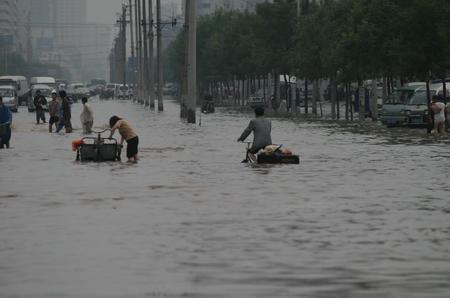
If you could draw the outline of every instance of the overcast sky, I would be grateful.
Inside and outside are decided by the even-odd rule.
[[[124,0],[87,0],[87,11],[88,9],[87,18],[88,22],[92,22],[102,24],[111,24],[115,23],[117,19],[116,14],[121,11],[121,5]]]
[[[122,4],[124,0],[87,0],[87,10],[88,8],[87,18],[88,22],[92,22],[102,24],[112,24],[116,22],[117,18],[116,14],[122,11],[121,10]],[[181,0],[162,0],[161,4],[173,3],[179,5],[181,4]],[[171,15],[165,16],[164,14],[163,18],[171,17]],[[128,3],[128,0],[125,1]],[[177,8],[180,9],[180,7]]]

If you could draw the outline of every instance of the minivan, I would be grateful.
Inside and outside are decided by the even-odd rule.
[[[405,125],[408,121],[408,117],[406,114],[406,107],[416,90],[420,88],[416,85],[411,85],[398,88],[393,91],[384,102],[382,109],[381,118],[381,122],[388,127],[399,126]]]
[[[422,86],[416,90],[414,94],[408,103],[405,108],[405,113],[408,118],[406,125],[410,126],[428,126],[428,110],[427,91],[426,86]],[[443,96],[443,84],[432,84],[429,86],[430,90],[430,95],[431,99],[434,95]],[[450,85],[447,85],[447,94],[450,94]]]

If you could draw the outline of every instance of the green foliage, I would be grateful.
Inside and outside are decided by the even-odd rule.
[[[197,40],[198,60],[198,78],[200,84],[205,84],[212,80],[228,80],[266,74],[273,71],[277,73],[291,74],[312,79],[336,76],[341,81],[356,81],[383,76],[399,76],[407,78],[424,79],[430,77],[441,77],[447,75],[450,67],[450,2],[445,0],[340,0],[302,1],[303,14],[299,17],[296,16],[296,0],[276,0],[271,3],[266,2],[258,6],[255,13],[230,12],[220,11],[212,15],[199,18]],[[168,64],[171,69],[179,69],[184,60],[184,39],[182,33],[169,49]]]

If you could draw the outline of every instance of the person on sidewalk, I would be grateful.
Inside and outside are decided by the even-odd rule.
[[[50,115],[49,122],[49,132],[52,133],[53,129],[53,124],[57,130],[59,120],[59,116],[60,104],[58,99],[58,95],[56,91],[57,90],[53,90],[51,95],[53,100],[48,103],[49,117]]]
[[[434,131],[438,133],[442,133],[444,132],[445,118],[445,109],[446,107],[444,103],[438,101],[438,100],[437,96],[433,96],[432,102],[431,104],[431,108],[434,114]]]
[[[255,119],[252,119],[247,127],[238,139],[238,142],[243,142],[253,131],[253,137],[254,137],[252,145],[249,150],[249,153],[252,154],[252,160],[255,156],[254,155],[260,150],[265,148],[267,146],[272,144],[271,131],[271,120],[264,118],[264,107],[256,107],[254,111],[255,111]]]
[[[0,149],[3,149],[6,144],[6,148],[9,148],[9,144],[11,136],[11,132],[12,114],[9,108],[3,104],[3,99],[0,95]]]
[[[80,118],[83,130],[83,134],[91,134],[92,132],[93,122],[94,120],[93,113],[92,109],[88,103],[87,104],[88,100],[87,97],[83,97],[82,99],[83,109]]]
[[[41,94],[40,90],[37,90],[34,99],[33,104],[34,102],[36,117],[36,123],[39,124],[40,124],[41,119],[43,123],[46,123],[44,107],[42,106],[47,105],[47,101],[43,95]]]
[[[112,116],[109,121],[111,132],[110,139],[114,134],[117,129],[121,135],[121,139],[120,144],[122,145],[125,139],[127,143],[127,157],[129,163],[135,163],[139,160],[138,155],[138,149],[139,139],[137,135],[134,131],[130,124],[125,120],[116,116]]]
[[[59,93],[61,99],[61,103],[60,110],[58,127],[56,131],[58,133],[60,132],[63,127],[65,127],[65,132],[67,133],[71,133],[72,131],[71,116],[71,108],[69,100],[68,100],[66,92],[62,89]]]

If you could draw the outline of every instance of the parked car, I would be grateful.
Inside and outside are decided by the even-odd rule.
[[[115,84],[107,84],[105,88],[100,94],[100,98],[103,99],[112,98],[114,97],[115,89]]]
[[[34,99],[38,90],[39,90],[41,95],[45,97],[47,101],[47,103],[52,100],[51,95],[53,88],[47,85],[41,84],[35,84],[34,86],[33,84],[29,93],[28,104],[28,111],[31,112],[35,111]],[[45,105],[43,106],[44,110],[48,110],[48,107],[49,106]]]
[[[267,105],[266,101],[264,97],[264,92],[261,88],[261,90],[259,90],[248,98],[247,101],[247,105],[253,108],[260,106],[262,107],[266,107]]]
[[[82,97],[89,97],[90,95],[88,88],[82,83],[73,83],[68,86],[66,91],[67,95],[67,96],[71,98],[73,102],[78,102],[76,101],[81,100]]]
[[[129,89],[128,85],[124,84],[123,84],[119,86],[118,89],[117,97],[120,99],[128,99],[130,98],[129,93]]]
[[[381,119],[382,123],[389,127],[397,126],[401,126],[406,124],[408,120],[408,116],[406,114],[406,109],[407,105],[414,93],[414,92],[421,87],[414,86],[408,86],[397,88],[385,101],[382,108]]]
[[[173,96],[177,94],[177,88],[176,84],[172,83],[166,83],[163,87],[163,95],[168,95]]]
[[[3,104],[11,110],[11,111],[16,112],[18,111],[18,107],[19,103],[18,96],[16,89],[14,86],[10,86],[2,85],[4,86],[0,86],[0,95],[3,99]]]
[[[428,106],[427,91],[426,86],[422,86],[417,89],[405,108],[406,112],[405,113],[408,118],[406,125],[413,127],[419,126],[422,127],[428,125]],[[430,95],[431,99],[434,95],[443,96],[443,84],[431,84],[429,88],[430,88]],[[450,86],[447,86],[447,94],[450,94]]]
[[[27,79],[23,76],[1,76],[0,79],[0,85],[10,85],[15,87],[17,93],[18,99],[18,104],[21,105],[24,103],[26,104],[28,99],[28,93],[30,89],[29,86]]]

